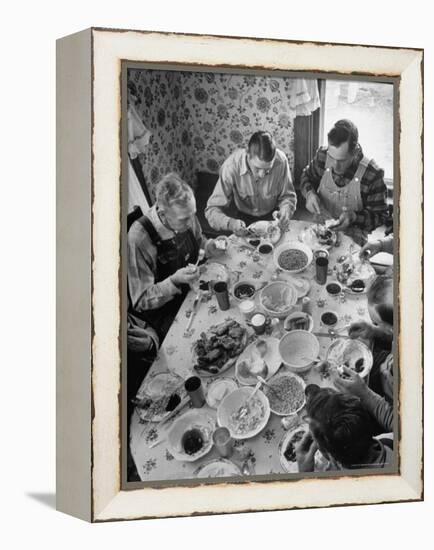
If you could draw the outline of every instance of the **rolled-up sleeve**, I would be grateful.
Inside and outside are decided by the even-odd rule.
[[[282,164],[281,179],[281,183],[282,187],[278,199],[278,204],[279,208],[288,207],[290,213],[290,217],[292,217],[296,209],[297,203],[297,199],[293,184],[288,161],[285,156]]]
[[[212,194],[209,198],[205,211],[205,215],[211,227],[216,230],[228,230],[231,218],[224,213],[222,209],[230,206],[233,198],[234,170],[229,157],[223,164],[220,171],[219,178]]]
[[[309,193],[311,191],[317,191],[324,171],[326,153],[321,147],[315,155],[315,156],[307,166],[303,169],[300,180],[300,190],[305,199]]]
[[[181,292],[173,283],[169,277],[160,282],[155,283],[155,272],[156,266],[155,249],[147,233],[137,221],[130,229],[128,233],[127,251],[128,269],[128,288],[132,309],[140,313],[149,310],[157,309],[167,303],[176,295]]]

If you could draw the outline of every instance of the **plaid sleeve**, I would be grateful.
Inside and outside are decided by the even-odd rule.
[[[317,191],[323,174],[325,169],[325,165],[327,153],[326,148],[320,147],[311,162],[303,169],[300,180],[300,190],[305,199],[310,191]]]
[[[363,204],[363,210],[357,212],[357,216],[354,224],[361,227],[368,233],[372,231],[384,223],[387,215],[387,189],[384,180],[384,171],[375,167],[370,165],[367,170],[361,184],[361,193]]]

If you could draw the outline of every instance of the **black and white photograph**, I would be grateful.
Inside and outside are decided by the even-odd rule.
[[[393,329],[394,309],[394,208],[396,145],[396,86],[388,79],[338,77],[224,70],[203,71],[151,68],[128,62],[123,68],[123,149],[124,252],[126,349],[123,354],[126,444],[125,481],[146,482],[273,479],[397,472],[397,355]]]

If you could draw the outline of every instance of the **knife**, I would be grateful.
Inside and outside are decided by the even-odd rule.
[[[315,336],[332,338],[339,339],[350,339],[350,337],[346,335],[336,334],[325,333],[313,332],[313,333]]]
[[[155,428],[158,429],[160,428],[185,406],[187,405],[190,400],[190,396],[186,396],[173,411],[172,411],[159,422]],[[149,445],[149,449],[151,449],[163,442],[167,436],[167,432],[164,432],[162,436],[157,440],[153,442]]]
[[[186,328],[186,331],[189,331],[191,327],[193,320],[197,312],[198,306],[201,298],[201,294],[199,293],[198,292],[194,300],[192,311],[188,324]]]

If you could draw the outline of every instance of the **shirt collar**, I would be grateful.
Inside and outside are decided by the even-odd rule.
[[[240,169],[240,175],[244,175],[251,172],[250,171],[247,162],[247,158],[248,154],[246,150],[244,150],[241,158]]]

